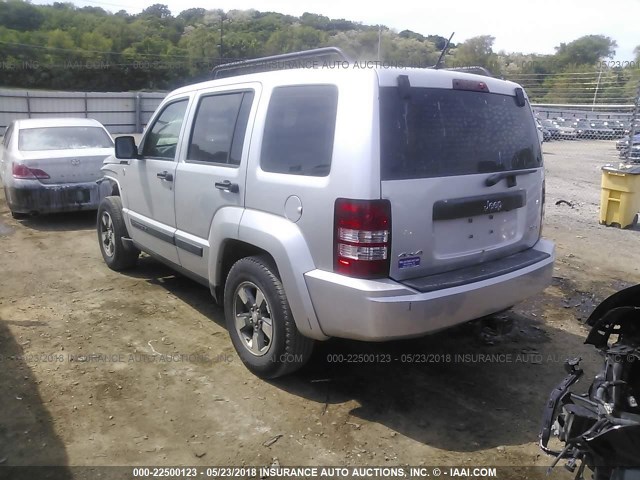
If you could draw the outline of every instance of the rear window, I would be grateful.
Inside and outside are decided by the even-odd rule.
[[[317,176],[326,176],[330,171],[333,147],[338,95],[337,87],[330,85],[310,85],[281,87],[274,89],[270,100],[265,127],[261,155],[261,167],[264,171],[296,175]]]
[[[399,89],[394,87],[381,87],[380,92],[381,156],[381,175],[383,180],[422,178],[497,172],[538,167],[542,165],[542,158],[536,126],[529,106],[519,107],[514,96],[460,90],[410,87],[408,98],[402,98]]]
[[[113,142],[107,133],[101,127],[91,127],[78,126],[74,127],[48,127],[24,129],[19,131],[18,145],[18,149],[22,151],[56,150],[71,149],[104,148],[109,148],[113,147]]]

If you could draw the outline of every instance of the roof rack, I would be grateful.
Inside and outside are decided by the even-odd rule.
[[[483,67],[479,66],[465,66],[463,67],[458,67],[444,68],[444,70],[455,71],[459,71],[467,73],[476,74],[490,77],[494,77],[489,70]]]
[[[211,78],[216,79],[267,71],[299,68],[309,66],[309,62],[303,62],[306,60],[324,58],[338,57],[340,61],[353,62],[353,60],[340,49],[337,47],[324,47],[315,49],[276,55],[234,62],[218,65],[211,70]]]

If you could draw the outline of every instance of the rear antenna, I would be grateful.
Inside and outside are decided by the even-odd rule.
[[[455,33],[456,32],[452,32],[452,33],[448,40],[447,40],[437,61],[433,68],[435,69],[439,69],[445,54]]]

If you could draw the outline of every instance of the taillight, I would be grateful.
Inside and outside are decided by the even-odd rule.
[[[348,276],[364,278],[386,277],[389,273],[391,238],[391,206],[389,200],[365,200],[337,199],[335,203],[334,222],[334,271]]]
[[[30,168],[22,164],[12,163],[12,177],[19,179],[49,179],[50,177],[47,173],[40,169]]]

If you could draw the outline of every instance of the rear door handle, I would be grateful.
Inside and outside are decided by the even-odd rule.
[[[157,173],[157,178],[168,181],[173,181],[173,175],[170,173],[166,171],[162,171],[164,172]]]
[[[222,182],[217,182],[214,184],[216,188],[221,190],[226,191],[233,193],[237,193],[239,192],[239,188],[238,184],[234,183],[232,183],[228,180],[226,180]]]

